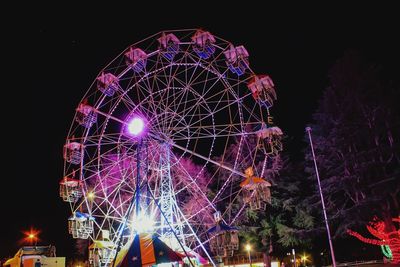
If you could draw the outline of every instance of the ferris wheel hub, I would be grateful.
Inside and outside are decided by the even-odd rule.
[[[137,116],[130,120],[130,121],[128,124],[128,130],[131,135],[139,137],[138,136],[142,135],[145,129],[145,124],[144,120],[140,117]]]

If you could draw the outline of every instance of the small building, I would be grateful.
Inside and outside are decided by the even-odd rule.
[[[24,246],[20,248],[13,258],[7,260],[2,266],[9,267],[39,267],[43,266],[60,267],[65,267],[65,257],[56,257],[56,250],[55,246],[50,245],[48,246]]]

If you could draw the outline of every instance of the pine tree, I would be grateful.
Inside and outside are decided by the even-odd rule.
[[[385,232],[397,232],[391,218],[399,216],[400,172],[400,110],[397,103],[400,98],[398,85],[392,82],[388,82],[381,68],[366,62],[358,52],[349,52],[334,65],[330,72],[330,85],[325,91],[314,116],[314,122],[311,126],[314,146],[321,178],[321,183],[330,222],[334,227],[335,236],[339,236],[345,233],[349,229],[363,228],[376,216],[385,223]],[[313,168],[311,151],[307,149],[306,156],[307,165],[306,170],[315,185],[315,173]],[[320,211],[321,207],[317,187],[314,195],[308,201],[309,205]]]

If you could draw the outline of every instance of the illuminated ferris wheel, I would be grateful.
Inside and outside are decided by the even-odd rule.
[[[144,232],[157,233],[164,242],[177,251],[187,250],[198,253],[212,261],[212,256],[229,256],[238,246],[237,228],[236,223],[245,209],[262,210],[270,200],[269,183],[266,176],[271,162],[282,148],[280,141],[282,131],[272,124],[269,110],[276,98],[273,82],[268,75],[257,75],[250,69],[248,52],[244,46],[236,46],[203,30],[178,30],[158,33],[132,45],[125,50],[101,71],[79,104],[64,147],[64,175],[60,183],[60,196],[70,204],[72,213],[69,219],[69,232],[75,238],[90,239],[91,264],[95,266],[107,266],[114,258],[119,248],[131,242],[133,235]]]

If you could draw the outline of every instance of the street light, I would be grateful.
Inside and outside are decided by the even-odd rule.
[[[90,200],[94,200],[95,196],[94,192],[90,192],[87,194],[87,198]]]
[[[35,247],[37,244],[37,237],[36,233],[30,232],[32,233],[29,233],[27,237],[30,241],[31,246],[34,242]]]
[[[304,266],[306,266],[306,262],[308,258],[307,257],[305,254],[305,252],[301,258],[302,261]]]
[[[250,267],[252,266],[251,250],[251,248],[250,244],[246,244],[245,248],[248,252],[249,259],[250,265]]]
[[[293,258],[294,267],[296,267],[296,255],[295,250],[296,249],[292,248],[292,252]]]
[[[321,186],[319,174],[315,156],[312,139],[311,134],[311,127],[306,127],[306,131],[307,131],[310,142],[310,145],[312,153],[314,164],[316,175],[317,178],[319,191],[322,205],[324,218],[327,232],[330,249],[331,253],[332,265],[334,267],[336,267],[336,263],[335,258],[334,251],[332,243],[330,231],[327,217],[325,205],[322,191]]]
[[[36,246],[38,241],[42,241],[38,237],[41,232],[41,231],[36,229],[32,227],[31,226],[30,230],[26,231],[20,231],[24,234],[24,238],[21,240],[23,243],[27,243],[32,246]]]

